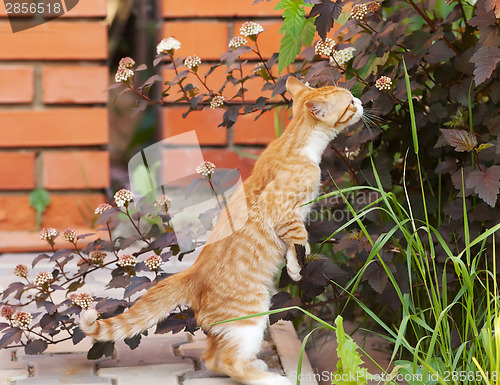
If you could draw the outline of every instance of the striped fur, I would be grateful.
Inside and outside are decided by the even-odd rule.
[[[94,309],[81,315],[81,329],[97,340],[114,340],[130,337],[152,326],[166,317],[179,303],[193,308],[199,325],[210,325],[220,321],[266,311],[269,309],[271,286],[285,255],[288,272],[292,279],[299,280],[301,275],[294,244],[307,246],[308,237],[304,222],[309,208],[300,206],[316,197],[319,188],[321,155],[328,144],[342,129],[358,121],[362,114],[361,103],[345,89],[334,87],[311,89],[291,76],[287,82],[287,88],[294,100],[293,112],[294,117],[282,136],[271,143],[258,160],[251,175],[230,200],[232,221],[245,212],[249,218],[243,227],[232,234],[227,216],[220,217],[211,234],[217,242],[208,242],[193,266],[160,282],[139,299],[130,309],[119,316],[99,321]],[[204,358],[209,369],[228,375],[248,385],[289,384],[288,379],[263,370],[265,365],[256,359],[267,323],[267,317],[258,317],[239,321],[204,327],[209,337]]]

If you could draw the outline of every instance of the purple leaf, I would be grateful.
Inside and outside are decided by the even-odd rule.
[[[309,16],[312,17],[317,16],[315,22],[316,29],[321,38],[325,41],[327,33],[333,28],[334,22],[341,14],[344,3],[342,0],[337,0],[334,2],[330,0],[321,0],[320,2],[315,4],[311,11]]]
[[[477,144],[477,140],[474,134],[469,131],[465,130],[451,129],[440,129],[447,143],[453,147],[458,152],[469,152],[473,150]]]
[[[13,342],[18,342],[22,336],[22,330],[18,328],[9,328],[4,331],[3,334],[2,338],[0,340],[0,349],[2,349],[6,347]]]
[[[496,204],[497,198],[500,188],[500,166],[492,166],[485,171],[487,172],[477,171],[479,170],[472,171],[466,179],[465,184],[467,188],[473,188],[480,198],[493,208]]]
[[[490,78],[497,65],[500,61],[500,48],[492,46],[493,47],[482,47],[472,56],[471,61],[475,63],[476,67],[474,70],[475,82],[476,86],[482,83]]]
[[[26,344],[25,349],[25,353],[28,355],[35,355],[44,352],[47,348],[48,345],[46,341],[41,339],[37,339],[37,340],[30,341]]]
[[[124,297],[128,297],[134,294],[139,291],[146,289],[147,289],[152,285],[151,281],[148,277],[142,276],[143,277],[138,277],[134,276],[136,277],[131,277],[129,281],[130,282],[128,286],[126,288],[124,293]]]

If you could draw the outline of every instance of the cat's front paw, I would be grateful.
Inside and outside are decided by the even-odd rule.
[[[287,264],[287,272],[290,278],[293,280],[298,282],[299,281],[302,279],[302,275],[300,274],[301,270],[301,269],[300,265],[296,264]]]

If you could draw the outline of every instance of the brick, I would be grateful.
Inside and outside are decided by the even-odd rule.
[[[230,0],[218,0],[216,6],[212,3],[205,0],[191,0],[187,2],[181,2],[174,0],[162,0],[162,13],[163,17],[209,17],[220,16],[224,17],[245,16],[270,16],[272,15],[281,16],[281,10],[274,10],[275,3],[269,2],[263,2],[253,5],[253,0],[240,0],[237,2]]]
[[[283,108],[278,108],[273,110],[265,112],[256,121],[255,119],[258,115],[258,113],[254,113],[240,116],[234,127],[234,144],[267,144],[276,138],[275,118],[279,119],[279,127],[280,131],[288,122]]]
[[[94,215],[95,208],[99,204],[108,201],[103,194],[95,193],[83,193],[76,193],[67,194],[57,193],[50,193],[51,203],[43,215],[42,226],[47,227],[53,227],[59,229],[64,229],[68,227],[77,228],[89,228]],[[34,209],[30,207],[28,194],[24,195],[5,194],[0,196],[0,231],[20,231],[22,230],[31,231],[35,230],[36,221]]]
[[[0,54],[0,60],[36,60],[40,59],[53,60],[96,59],[107,59],[107,26],[100,23],[83,21],[76,23],[55,20],[48,23],[17,33],[12,33],[11,27],[7,21],[0,21],[0,36],[2,43]]]
[[[184,148],[173,148],[164,150],[162,163],[163,167],[162,178],[163,176],[162,184],[182,184],[181,179],[196,174],[196,168],[202,161],[211,161],[219,168],[235,169],[238,168],[243,179],[247,178],[250,174],[253,168],[255,161],[254,156],[260,154],[261,149],[247,149],[243,150],[248,156],[237,153],[233,150],[221,148],[202,148],[202,149],[190,147]]]
[[[80,0],[77,5],[68,12],[63,15],[64,18],[77,17],[107,17],[106,0]]]
[[[81,189],[90,188],[96,189],[109,187],[110,180],[109,169],[109,153],[106,151],[53,151],[49,152],[44,152],[42,156],[43,168],[43,184],[46,189]]]
[[[211,68],[211,65],[202,63],[198,69],[198,75],[205,83],[209,89],[215,92],[218,92],[224,84],[227,78],[227,66],[220,66],[213,70],[211,74],[205,79],[205,76]],[[184,86],[191,84],[199,88],[200,93],[207,93],[208,91],[199,79],[191,71],[183,82]],[[231,83],[228,83],[224,89],[223,94],[228,100],[237,93],[238,88]],[[164,100],[169,101],[177,101],[182,95],[178,86],[176,86]],[[172,81],[176,75],[173,69],[164,69],[162,71],[162,75],[165,81]],[[185,67],[178,68],[179,72],[185,70]]]
[[[188,147],[190,148],[170,148],[163,150],[162,159],[162,179],[161,184],[176,184],[180,183],[179,180],[195,174],[197,166],[204,161],[203,156],[199,148]]]
[[[0,147],[61,146],[94,145],[108,144],[108,112],[106,108],[66,108],[62,109],[36,110],[0,110],[0,120],[4,129],[0,130]]]
[[[177,57],[183,57],[192,55],[196,55],[203,59],[210,59],[215,60],[220,59],[220,56],[227,51],[229,27],[227,23],[218,21],[172,21],[166,22],[163,26],[163,37],[167,37],[172,36],[181,42],[181,48],[175,52]]]
[[[30,103],[33,101],[34,93],[34,71],[32,66],[2,66],[0,69],[0,103]]]
[[[282,24],[282,19],[270,19],[268,20],[254,20],[263,26],[264,30],[259,36],[257,41],[262,56],[266,59],[271,57],[274,53],[279,51],[281,38],[284,36],[278,32]],[[233,28],[233,35],[238,37],[240,28],[244,22],[235,22]],[[258,55],[251,52],[240,56],[245,59],[258,59]],[[313,43],[320,39],[320,38],[316,31]],[[330,36],[339,28],[335,28],[335,30],[329,31]]]
[[[35,153],[7,152],[5,153],[0,153],[0,190],[19,189],[33,189],[35,186]]]
[[[185,119],[181,116],[187,109],[187,107],[172,107],[162,109],[162,128],[162,138],[165,139],[193,130],[195,131],[200,145],[223,145],[227,144],[227,128],[218,126],[222,121],[224,110],[221,109],[213,110],[207,108],[201,111],[191,112]],[[197,143],[188,143],[182,140],[176,141],[169,140],[169,143],[181,145],[192,145]]]
[[[86,359],[86,353],[74,353],[72,354],[56,354],[24,355],[20,357],[20,360],[29,364],[33,369],[34,376],[23,380],[17,381],[17,385],[46,385],[59,383],[88,385],[93,384],[109,384],[112,382],[95,376],[95,363]],[[53,365],[54,361],[56,361],[57,365]]]
[[[218,167],[232,169],[238,168],[243,179],[246,179],[250,175],[256,160],[250,157],[256,155],[260,154],[261,150],[251,149],[246,149],[243,151],[250,156],[236,153],[234,150],[226,149],[202,149],[202,152],[204,160],[213,162]]]
[[[103,91],[107,88],[109,75],[107,66],[46,66],[43,68],[42,79],[43,99],[44,103],[103,103],[107,102],[107,93]]]
[[[280,43],[281,39],[283,35],[278,32],[282,24],[282,20],[254,20],[263,26],[264,30],[259,36],[257,41],[261,54],[265,59],[270,58],[272,54],[279,51]],[[244,22],[235,22],[233,28],[233,36],[238,36],[241,34],[239,32],[241,27]],[[241,57],[245,59],[258,59],[258,56],[254,53],[250,52],[241,56]]]
[[[198,69],[198,73],[210,90],[218,93],[227,80],[228,68],[224,65],[217,67],[205,80],[205,74],[207,74],[211,65],[202,63]],[[246,90],[244,95],[244,101],[249,102],[257,100],[261,96],[269,98],[272,101],[278,101],[283,100],[278,96],[272,97],[272,90],[262,90],[266,82],[260,77],[254,77],[247,80],[244,84]],[[240,85],[235,85],[228,81],[223,90],[222,93],[226,100],[230,100],[234,98],[233,102],[238,102],[243,101],[240,96],[235,97],[240,90]],[[193,73],[189,73],[183,83],[184,86],[191,84],[199,88],[201,93],[206,93],[208,92],[202,83]],[[257,63],[252,64],[242,64],[243,77],[252,75]],[[182,96],[178,87],[174,87],[174,91],[163,99],[166,101],[176,101]],[[170,81],[174,79],[176,75],[173,69],[163,69],[162,74],[163,78]],[[233,76],[238,79],[242,78],[239,68],[234,69]],[[277,79],[278,75],[277,66],[273,66],[270,70]],[[184,68],[180,68],[179,71],[184,70]]]
[[[180,363],[176,364],[154,365],[148,365],[136,367],[127,367],[103,368],[99,370],[99,378],[111,378],[118,384],[123,385],[150,384],[177,385],[179,384],[179,377],[186,373],[194,370],[193,363]]]

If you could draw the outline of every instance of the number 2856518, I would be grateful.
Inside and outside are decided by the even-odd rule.
[[[64,13],[61,2],[59,1],[45,1],[33,2],[29,2],[5,1],[6,13],[9,14],[18,16],[38,14],[60,14]]]

